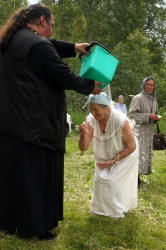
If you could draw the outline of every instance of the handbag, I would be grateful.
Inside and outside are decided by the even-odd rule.
[[[157,133],[153,135],[153,150],[164,150],[166,147],[166,142],[163,134],[161,133],[160,132],[159,126],[157,121]]]

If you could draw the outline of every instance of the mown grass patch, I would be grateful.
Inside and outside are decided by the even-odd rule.
[[[94,169],[94,160],[91,147],[87,152],[81,153],[78,148],[78,137],[73,134],[69,137],[67,137],[67,152],[65,156],[65,174],[64,197],[64,221],[59,223],[59,227],[53,230],[53,232],[57,233],[57,237],[54,241],[46,242],[39,241],[35,238],[28,240],[20,239],[16,236],[9,236],[0,231],[0,250],[21,249],[25,250],[38,249],[42,250],[79,249],[99,250],[102,249],[141,249],[157,249],[161,250],[166,249],[166,157],[164,151],[153,151],[153,173],[149,176],[142,176],[143,186],[138,192],[138,208],[128,212],[125,218],[118,221],[116,221],[108,217],[100,216],[91,216],[90,214],[89,207],[92,193]]]

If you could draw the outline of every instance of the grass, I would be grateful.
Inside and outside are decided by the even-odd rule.
[[[26,240],[20,239],[16,236],[9,236],[0,231],[0,250],[21,249],[25,250],[38,249],[43,250],[78,249],[93,249],[95,250],[104,249],[102,250],[111,249],[166,249],[166,157],[164,151],[154,151],[153,156],[153,173],[149,176],[142,176],[143,186],[138,192],[138,205],[137,209],[131,210],[124,219],[116,221],[108,217],[100,216],[90,216],[89,209],[89,205],[91,197],[94,171],[94,166],[92,148],[90,148],[87,152],[81,153],[77,148],[78,137],[73,134],[67,138],[67,152],[65,156],[65,176],[64,199],[64,221],[60,222],[58,228],[53,230],[58,236],[54,241],[46,242],[41,242],[34,238],[30,240]]]

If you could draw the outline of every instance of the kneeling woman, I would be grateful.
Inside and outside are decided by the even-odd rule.
[[[99,95],[90,95],[88,102],[90,111],[90,115],[86,118],[86,122],[79,126],[80,137],[79,140],[79,149],[82,151],[86,151],[89,147],[92,141],[95,161],[95,171],[93,191],[91,203],[91,213],[117,218],[124,217],[126,212],[130,209],[136,208],[137,204],[137,191],[138,169],[138,148],[136,139],[132,131],[131,125],[127,117],[119,111],[110,108],[111,102],[110,98],[104,93],[100,93]]]

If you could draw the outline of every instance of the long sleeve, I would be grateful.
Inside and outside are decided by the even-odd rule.
[[[54,46],[58,53],[60,57],[65,58],[71,57],[75,57],[76,55],[74,48],[75,50],[75,43],[63,41],[60,40],[50,39],[50,41]]]
[[[149,123],[149,115],[150,113],[144,111],[146,110],[143,110],[142,105],[142,101],[140,97],[138,96],[136,96],[132,99],[129,110],[129,115],[130,119],[134,119],[135,120],[137,124],[148,123]]]
[[[125,104],[123,104],[124,106],[124,111],[127,117],[127,108]]]
[[[81,77],[74,73],[74,71],[70,69],[67,65],[62,59],[58,53],[55,47],[55,43],[54,41],[54,45],[45,43],[41,43],[41,44],[35,46],[31,51],[29,57],[29,62],[31,65],[32,70],[41,77],[43,78],[44,76],[46,84],[48,81],[53,87],[57,88],[61,88],[65,89],[74,90],[82,94],[87,95],[91,93],[94,87],[94,80],[85,79]],[[69,55],[68,50],[72,47],[71,44],[70,44],[67,50],[67,55]],[[65,48],[64,44],[62,42],[62,48]],[[59,48],[60,47],[60,43],[59,42],[58,47]],[[73,49],[72,52],[73,54]],[[64,55],[65,57],[65,52]]]

